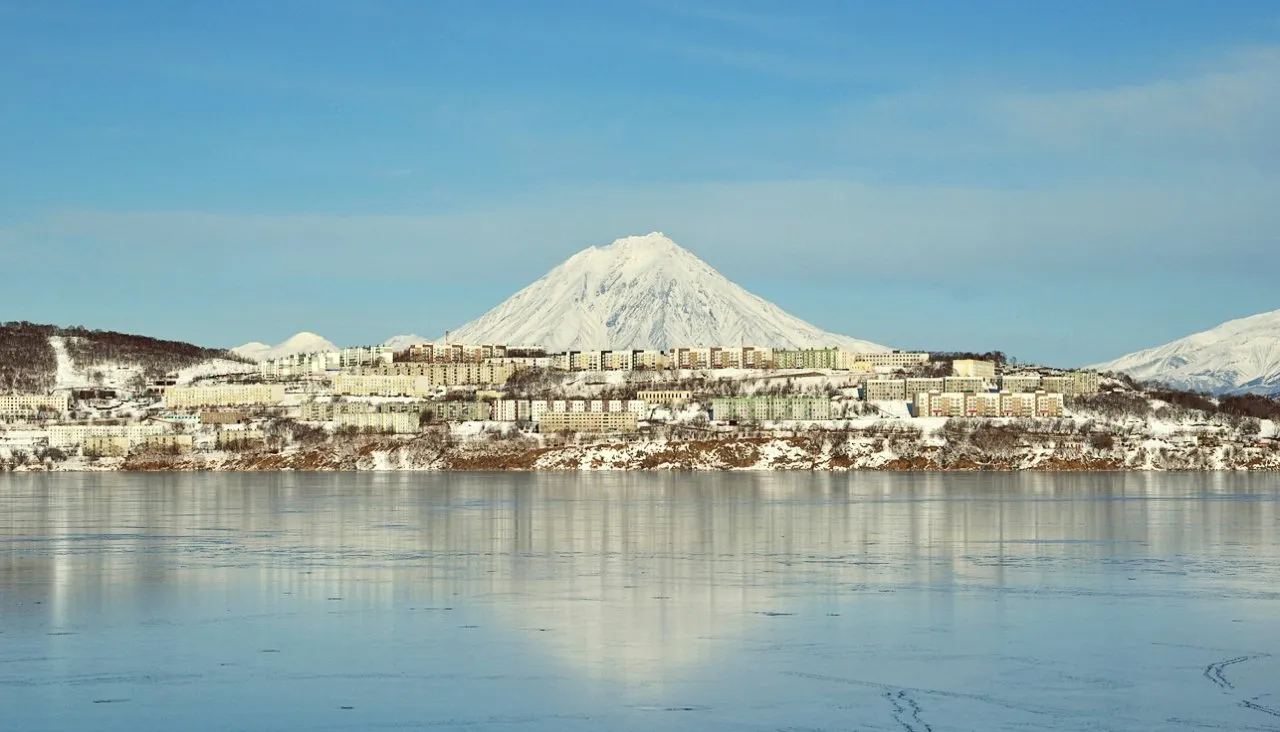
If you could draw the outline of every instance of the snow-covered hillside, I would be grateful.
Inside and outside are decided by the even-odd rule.
[[[140,379],[146,379],[148,369],[143,363],[127,360],[109,360],[85,366],[77,366],[68,349],[67,338],[60,336],[50,336],[48,340],[55,357],[54,390],[61,390],[98,387],[117,389],[130,389]],[[255,372],[256,367],[242,362],[221,358],[211,358],[183,367],[173,372],[179,385],[189,384],[198,379]]]
[[[252,342],[230,349],[233,354],[256,361],[263,361],[296,354],[333,351],[340,350],[333,343],[314,333],[308,332],[301,332],[275,346],[259,342]]]
[[[1099,370],[1127,373],[1139,380],[1165,383],[1178,388],[1199,390],[1212,393],[1249,392],[1265,394],[1280,394],[1280,309],[1228,322],[1209,330],[1186,337],[1158,347],[1140,351],[1094,367]]]
[[[837,346],[864,351],[886,350],[884,346],[825,332],[734,284],[703,261],[662,234],[656,233],[619,239],[609,246],[589,248],[575,255],[491,311],[450,334],[451,340],[459,342],[542,346],[552,350],[587,348],[629,349],[742,344],[781,347]]]

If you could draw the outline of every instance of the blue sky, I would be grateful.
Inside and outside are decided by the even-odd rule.
[[[663,231],[743,286],[826,329],[899,347],[1003,349],[1021,358],[1068,365],[1099,361],[1280,305],[1280,6],[1272,2],[713,2],[430,2],[424,1],[0,2],[0,269],[13,272],[0,292],[0,317],[116,329],[227,346],[314,330],[341,344],[375,342],[402,332],[436,336],[477,316],[581,248],[629,234]]]

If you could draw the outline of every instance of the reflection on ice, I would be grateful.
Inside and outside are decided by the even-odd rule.
[[[644,715],[661,713],[666,727],[851,726],[890,729],[987,729],[997,711],[1011,728],[1075,729],[1109,718],[1130,729],[1276,723],[1265,711],[1280,705],[1262,681],[1280,668],[1274,618],[1280,605],[1277,480],[1256,475],[506,475],[116,475],[0,477],[0,600],[8,646],[0,657],[0,703],[37,688],[46,706],[27,706],[29,728],[55,729],[51,710],[68,704],[69,722],[96,722],[77,700],[116,708],[135,728],[154,718],[135,704],[142,678],[161,685],[170,703],[213,704],[201,690],[293,708],[300,697],[359,695],[365,701],[325,707],[355,712],[378,700],[379,716],[334,725],[405,724],[454,718],[546,729],[655,726]],[[210,729],[252,719],[252,701],[212,714]]]

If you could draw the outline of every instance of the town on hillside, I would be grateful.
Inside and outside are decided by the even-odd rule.
[[[536,347],[427,342],[398,351],[382,345],[292,355],[252,364],[225,362],[226,369],[204,368],[188,374],[176,372],[146,381],[0,395],[3,442],[12,456],[109,458],[133,455],[281,449],[279,424],[288,423],[338,436],[360,434],[409,435],[451,424],[462,437],[493,431],[539,434],[636,435],[672,423],[705,430],[794,429],[796,425],[835,425],[854,418],[910,419],[924,417],[1061,418],[1069,398],[1098,393],[1102,380],[1095,372],[1011,367],[1000,354],[980,356],[897,351],[859,353],[838,348],[779,349],[752,346],[690,347],[654,350],[548,352]]]

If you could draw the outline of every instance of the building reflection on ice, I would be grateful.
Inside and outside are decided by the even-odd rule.
[[[577,673],[642,683],[710,657],[723,639],[739,642],[773,614],[813,612],[814,597],[831,608],[856,613],[859,592],[910,589],[936,593],[942,608],[959,592],[1006,589],[1070,590],[1071,567],[1157,556],[1212,556],[1247,546],[1260,570],[1255,576],[1224,576],[1191,563],[1167,569],[1187,573],[1189,586],[1217,592],[1249,592],[1275,583],[1277,502],[1251,499],[1255,491],[1274,490],[1264,478],[1245,475],[1082,474],[1078,475],[951,474],[661,474],[657,475],[409,474],[132,475],[118,474],[5,478],[0,484],[1,592],[47,597],[48,622],[57,627],[69,614],[156,616],[187,591],[286,593],[316,602],[341,594],[346,612],[464,607],[510,633],[525,632]]]

